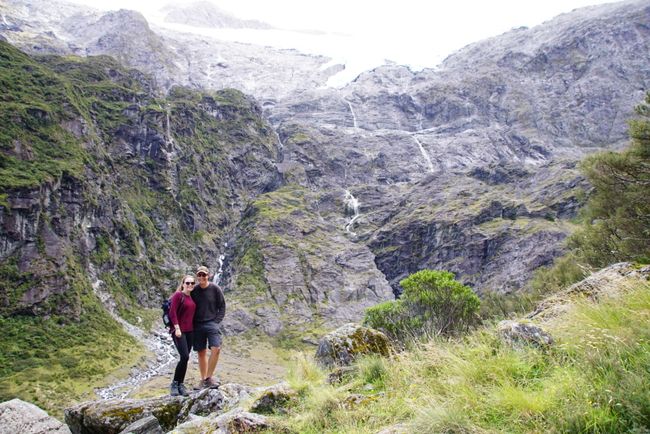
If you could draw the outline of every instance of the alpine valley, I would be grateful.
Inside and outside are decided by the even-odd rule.
[[[310,342],[340,325],[361,320],[365,309],[400,295],[400,280],[421,269],[448,270],[478,294],[522,292],[536,269],[551,264],[565,249],[563,242],[575,227],[574,218],[591,189],[577,166],[584,157],[599,150],[621,150],[629,143],[627,122],[650,87],[650,0],[633,0],[578,9],[533,28],[521,28],[469,45],[448,57],[437,68],[416,71],[391,63],[363,73],[342,88],[327,87],[328,80],[346,68],[323,56],[215,39],[151,24],[140,13],[126,10],[104,12],[53,0],[1,0],[0,7],[0,318],[2,353],[0,357],[0,401],[17,395],[55,410],[68,403],[59,399],[87,397],[108,375],[125,376],[118,368],[144,362],[136,331],[159,327],[159,303],[173,291],[182,276],[203,263],[215,272],[229,305],[223,329],[230,338],[265,339],[273,343]],[[203,2],[201,14],[179,7],[167,7],[168,21],[188,26],[267,29],[264,23],[238,20]],[[59,389],[45,386],[60,376]],[[436,44],[426,40],[413,40],[414,45]],[[83,388],[74,380],[92,378]],[[44,382],[28,383],[37,375]]]

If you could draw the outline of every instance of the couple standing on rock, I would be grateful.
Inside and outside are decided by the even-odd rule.
[[[226,309],[225,299],[221,289],[215,284],[208,281],[209,271],[207,267],[201,265],[196,272],[197,283],[192,275],[185,276],[176,292],[172,295],[169,316],[171,323],[170,332],[180,357],[175,370],[173,381],[170,387],[171,396],[188,395],[184,382],[191,349],[194,348],[198,355],[198,362],[201,380],[196,389],[215,388],[220,385],[213,377],[219,357],[222,338],[219,325],[224,318]],[[211,350],[208,357],[208,346]]]

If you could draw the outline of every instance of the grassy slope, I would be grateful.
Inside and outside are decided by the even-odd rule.
[[[588,432],[592,433],[647,432],[650,428],[650,294],[650,284],[636,284],[620,299],[606,301],[596,305],[584,304],[549,329],[558,342],[547,351],[532,349],[514,350],[501,344],[491,327],[479,330],[461,341],[435,341],[391,359],[367,358],[357,362],[357,373],[345,379],[342,384],[332,386],[324,384],[324,374],[305,358],[294,364],[290,382],[302,394],[299,402],[284,416],[275,417],[277,424],[293,432],[310,433],[374,433],[385,427],[401,423],[407,432],[466,433],[501,432],[515,433],[546,432]],[[355,404],[348,398],[356,393],[367,397],[363,402]]]

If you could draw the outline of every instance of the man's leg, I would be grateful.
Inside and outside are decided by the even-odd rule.
[[[215,371],[218,361],[220,353],[220,347],[210,347],[211,352],[208,360],[206,355],[207,365],[207,370],[205,378],[212,377]]]
[[[200,350],[197,352],[197,356],[201,380],[203,380],[208,377],[207,373],[208,371],[209,361],[207,353],[207,349],[203,349],[205,350]],[[216,362],[215,365],[216,367]]]

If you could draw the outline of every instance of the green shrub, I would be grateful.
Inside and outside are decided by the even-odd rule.
[[[365,315],[364,324],[384,331],[390,335],[401,340],[423,336],[451,335],[466,330],[477,318],[477,313],[480,306],[480,300],[472,290],[454,279],[454,274],[446,271],[422,270],[411,275],[399,283],[404,290],[399,300],[383,303],[368,309]]]

